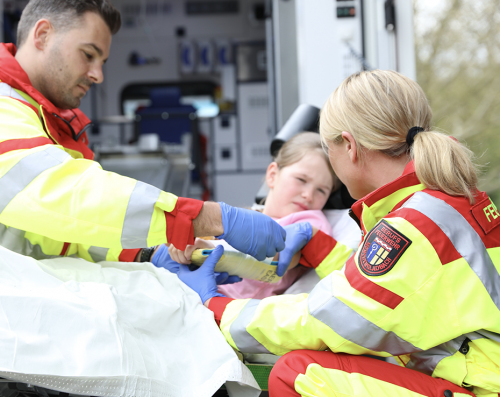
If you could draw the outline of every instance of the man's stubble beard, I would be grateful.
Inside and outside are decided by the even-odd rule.
[[[52,103],[57,107],[61,109],[72,109],[80,107],[81,98],[74,96],[71,91],[79,84],[90,86],[86,78],[82,78],[73,84],[71,83],[72,77],[67,65],[65,63],[61,53],[58,47],[54,47],[50,52],[50,56],[45,68],[45,72],[40,76],[39,85],[42,94]]]

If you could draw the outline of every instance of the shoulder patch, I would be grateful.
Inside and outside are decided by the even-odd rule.
[[[407,248],[411,245],[412,241],[405,236],[390,225],[383,219],[369,232],[363,244],[359,257],[359,265],[361,270],[368,276],[380,276],[390,271],[395,265]]]
[[[489,233],[500,224],[500,214],[497,208],[490,198],[487,197],[472,207],[471,212],[474,218],[483,230],[485,234]]]

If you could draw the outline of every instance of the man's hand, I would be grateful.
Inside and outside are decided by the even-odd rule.
[[[255,211],[232,207],[220,201],[221,214],[224,233],[217,237],[223,239],[233,247],[238,250],[254,257],[258,260],[263,260],[267,257],[274,257],[278,251],[282,251],[285,247],[285,240],[286,234],[284,229],[277,223],[269,217],[260,213]]]
[[[217,246],[210,254],[200,268],[194,271],[190,271],[187,265],[181,265],[178,274],[179,279],[196,292],[197,292],[204,304],[206,301],[215,296],[225,296],[217,292],[217,284],[228,284],[241,281],[241,278],[234,276],[228,276],[226,272],[220,273],[214,271],[216,264],[220,259],[224,252],[223,246]]]
[[[309,242],[313,235],[313,229],[310,223],[306,222],[300,222],[283,227],[286,231],[286,237],[285,248],[279,255],[277,270],[278,276],[283,276],[294,256],[297,253]]]

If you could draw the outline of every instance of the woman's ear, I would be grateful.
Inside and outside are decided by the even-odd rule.
[[[347,131],[343,131],[342,134],[344,141],[345,148],[347,153],[350,158],[352,163],[356,163],[359,159],[358,160],[357,146],[356,142],[353,137],[351,133]]]
[[[270,189],[274,188],[275,182],[276,184],[276,179],[279,171],[279,167],[277,163],[273,162],[269,164],[269,165],[266,172],[266,182],[267,184]]]

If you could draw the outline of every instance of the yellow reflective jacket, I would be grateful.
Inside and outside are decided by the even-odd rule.
[[[212,298],[210,305],[228,342],[242,352],[283,354],[298,349],[329,350],[357,355],[364,354],[395,357],[400,364],[433,376],[446,379],[458,385],[471,388],[476,395],[496,395],[500,390],[500,214],[486,194],[478,191],[474,206],[462,197],[452,197],[440,192],[427,189],[419,182],[411,162],[401,177],[373,192],[353,205],[354,215],[359,219],[364,238],[356,254],[347,261],[345,272],[334,271],[322,279],[310,294],[276,296],[260,300],[231,300],[227,298]],[[321,252],[321,247],[334,245],[329,237],[318,232],[305,250]],[[339,268],[330,262],[336,257],[324,252],[315,258],[318,268]],[[314,253],[308,252],[308,262],[315,263]]]
[[[182,199],[147,184],[103,170],[97,162],[93,161],[93,154],[87,146],[85,131],[90,122],[78,109],[62,110],[57,108],[31,86],[28,77],[14,58],[16,50],[12,44],[0,44],[0,245],[19,253],[39,259],[63,255],[74,255],[90,261],[133,261],[139,249],[171,241],[180,248],[193,241],[192,222],[201,209],[202,201]]]

